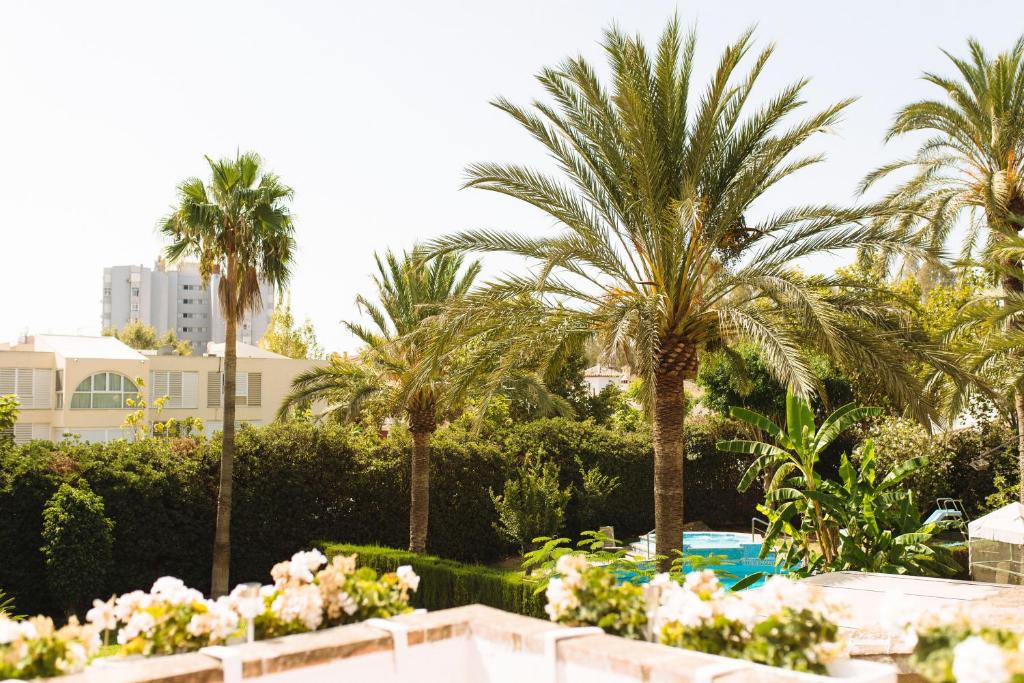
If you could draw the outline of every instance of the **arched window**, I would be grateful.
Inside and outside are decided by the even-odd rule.
[[[139,391],[134,382],[119,374],[111,372],[101,372],[90,376],[80,383],[73,394],[70,406],[73,409],[123,409],[131,407],[126,403],[127,399],[137,399]]]

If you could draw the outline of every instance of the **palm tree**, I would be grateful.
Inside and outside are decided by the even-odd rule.
[[[318,400],[327,402],[327,412],[347,421],[358,419],[367,403],[376,400],[393,414],[407,419],[413,441],[411,462],[410,551],[426,552],[429,504],[430,439],[437,426],[449,368],[439,365],[424,369],[424,334],[427,322],[468,291],[480,269],[478,261],[463,268],[463,257],[449,254],[426,260],[415,250],[398,256],[390,251],[375,257],[378,273],[374,278],[377,291],[377,303],[359,294],[356,300],[358,307],[370,317],[373,328],[346,321],[345,326],[367,346],[358,363],[335,358],[330,364],[307,371],[294,378],[292,391],[284,400],[279,415],[283,417],[293,407]]]
[[[604,46],[611,69],[610,86],[602,83],[593,67],[580,56],[542,71],[537,78],[554,103],[537,101],[527,109],[500,98],[494,104],[528,130],[556,162],[560,177],[521,166],[483,163],[470,166],[468,185],[526,201],[551,216],[560,230],[555,236],[538,237],[487,230],[466,231],[431,243],[433,253],[466,251],[514,253],[537,264],[531,275],[510,274],[469,297],[445,329],[485,331],[510,349],[562,344],[567,338],[594,335],[605,355],[626,362],[643,378],[654,427],[657,554],[668,557],[682,546],[684,380],[694,377],[704,349],[747,339],[761,350],[780,383],[805,396],[819,387],[803,348],[808,343],[878,374],[905,404],[915,405],[921,383],[895,361],[901,354],[877,330],[881,323],[898,325],[887,306],[867,306],[835,278],[806,276],[791,264],[812,254],[872,245],[905,248],[895,231],[856,225],[864,210],[804,205],[754,220],[750,207],[779,181],[822,160],[821,155],[793,156],[807,139],[835,124],[850,101],[844,100],[788,125],[789,116],[803,107],[801,78],[756,109],[747,100],[774,48],[760,50],[747,73],[738,73],[754,42],[750,30],[725,49],[707,87],[695,95],[691,87],[696,37],[683,36],[677,20],[672,20],[651,53],[640,40],[613,28],[605,32]]]
[[[986,312],[984,302],[971,306],[966,316],[977,321],[1001,320],[1006,334],[1016,338],[1024,327],[1024,315],[1011,315],[1024,295],[1018,234],[1024,226],[1024,35],[1008,51],[991,58],[976,39],[968,40],[968,58],[960,58],[946,52],[957,73],[951,77],[927,72],[922,78],[942,91],[940,97],[911,103],[897,113],[886,140],[918,132],[928,135],[911,157],[887,164],[868,175],[862,183],[862,192],[894,172],[912,172],[884,198],[895,212],[889,221],[941,247],[966,217],[968,230],[961,249],[962,265],[971,266],[983,241],[981,264],[1000,278],[1001,296],[989,300],[988,306],[1008,307],[1002,316]],[[1017,422],[1021,475],[1024,480],[1024,373],[1018,371],[1011,381],[1012,403]],[[1019,367],[1021,354],[1012,341],[995,343],[990,349],[1015,358]]]
[[[196,257],[204,281],[219,274],[218,295],[225,324],[223,433],[211,586],[213,596],[226,595],[229,585],[232,482],[235,446],[236,358],[237,325],[244,315],[262,306],[261,281],[283,290],[288,281],[295,244],[293,223],[288,204],[293,195],[292,189],[282,184],[276,175],[263,169],[260,157],[253,153],[238,153],[236,157],[215,161],[206,156],[211,172],[209,183],[197,178],[187,179],[178,186],[178,204],[162,223],[161,230],[171,241],[165,252],[171,262],[186,257]]]

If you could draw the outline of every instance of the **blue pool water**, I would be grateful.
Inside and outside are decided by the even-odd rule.
[[[715,558],[716,562],[704,567],[718,572],[722,584],[730,588],[740,580],[752,574],[760,572],[766,575],[781,573],[774,565],[774,553],[768,553],[763,559],[759,558],[761,542],[752,539],[751,534],[732,532],[686,532],[683,541],[683,554]],[[653,554],[655,545],[654,535],[650,534],[641,538],[632,546],[643,553],[649,547],[649,554]],[[624,580],[647,581],[642,575],[623,576]],[[749,587],[763,585],[764,577]]]

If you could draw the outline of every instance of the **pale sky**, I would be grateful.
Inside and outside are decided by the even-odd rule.
[[[818,108],[845,96],[859,96],[836,135],[821,141],[830,161],[785,183],[759,208],[766,211],[800,202],[849,202],[862,173],[910,148],[905,144],[882,146],[882,136],[896,109],[929,91],[917,78],[923,70],[951,71],[939,47],[963,54],[967,36],[977,36],[993,53],[1007,48],[1024,28],[1022,0],[806,2],[685,2],[568,0],[357,2],[57,2],[4,0],[0,5],[0,275],[0,341],[24,332],[99,333],[103,266],[153,263],[163,245],[154,225],[173,202],[178,181],[207,171],[203,155],[232,155],[237,148],[257,151],[294,191],[299,251],[292,284],[295,312],[310,316],[324,345],[332,351],[356,348],[339,321],[357,317],[353,298],[371,290],[372,253],[470,227],[549,230],[551,222],[534,209],[480,190],[459,190],[465,166],[474,161],[543,162],[542,151],[515,123],[487,103],[499,93],[521,104],[542,94],[533,74],[579,51],[601,64],[600,31],[614,22],[653,41],[674,11],[698,28],[700,62],[694,81],[702,88],[722,47],[754,22],[761,43],[775,42],[778,49],[760,83],[765,97],[803,74],[814,79],[806,92],[810,105]],[[517,264],[488,259],[491,269]]]

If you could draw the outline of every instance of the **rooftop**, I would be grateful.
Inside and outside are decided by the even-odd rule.
[[[33,351],[47,351],[56,353],[66,358],[86,358],[128,360],[144,360],[143,355],[112,336],[103,336],[41,335],[33,337],[34,345]]]

